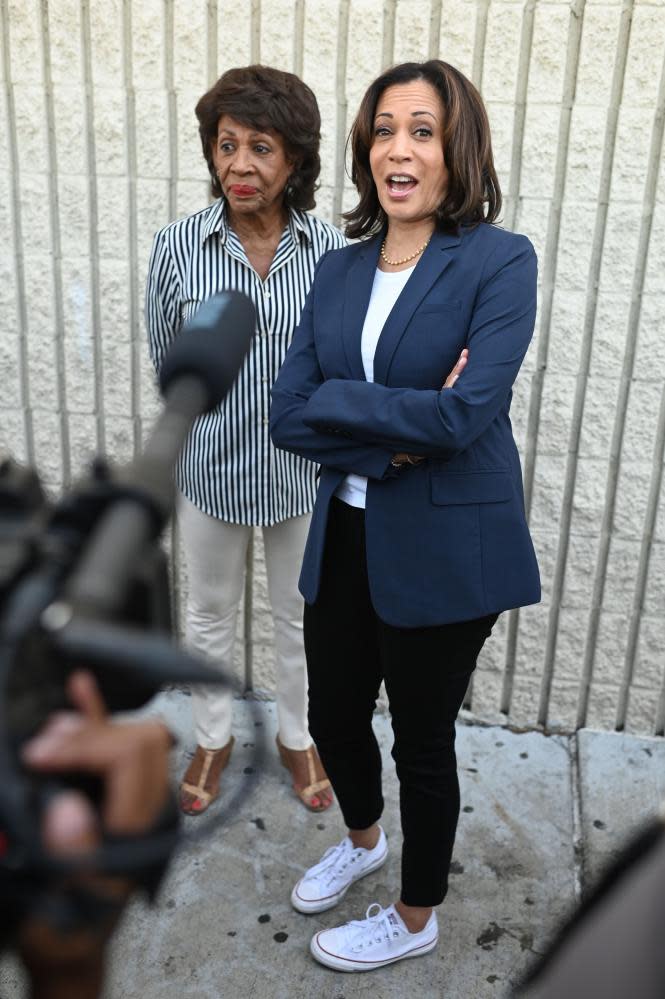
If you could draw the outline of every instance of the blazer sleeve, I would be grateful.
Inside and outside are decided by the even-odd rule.
[[[516,236],[510,243],[510,252],[499,255],[497,248],[486,261],[471,318],[467,341],[469,361],[452,389],[432,390],[397,388],[354,380],[333,379],[323,382],[310,396],[302,414],[302,422],[311,429],[331,428],[351,435],[353,440],[428,457],[449,458],[466,448],[481,435],[505,405],[533,334],[536,310],[537,261],[533,248],[526,237]]]
[[[270,429],[273,442],[276,447],[299,455],[321,465],[372,478],[381,479],[396,474],[390,460],[395,452],[386,446],[361,442],[353,439],[350,433],[341,428],[327,428],[325,423],[314,429],[303,422],[303,413],[310,397],[325,382],[319,366],[314,338],[313,319],[313,304],[316,276],[306,301],[300,322],[272,390]]]

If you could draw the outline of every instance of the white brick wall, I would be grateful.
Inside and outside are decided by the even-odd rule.
[[[192,107],[224,68],[260,60],[301,73],[318,95],[323,117],[322,174],[317,211],[329,220],[354,200],[344,169],[343,142],[362,94],[370,79],[387,63],[438,54],[471,75],[483,90],[492,122],[498,168],[506,197],[505,224],[529,234],[540,255],[541,297],[536,337],[518,384],[514,406],[515,431],[522,451],[531,522],[544,576],[544,603],[503,618],[483,656],[473,689],[473,709],[491,718],[502,709],[517,723],[588,724],[660,733],[665,721],[665,511],[661,483],[665,429],[665,170],[661,156],[665,115],[665,1],[558,2],[489,0],[0,0],[3,99],[0,103],[0,357],[2,442],[19,457],[37,463],[50,489],[60,490],[98,447],[122,461],[132,455],[158,410],[142,327],[142,293],[152,232],[165,222],[206,204],[207,184]],[[255,541],[253,648],[257,685],[271,688],[273,660],[259,537]]]

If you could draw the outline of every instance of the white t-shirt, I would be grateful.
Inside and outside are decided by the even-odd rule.
[[[375,352],[382,329],[400,294],[414,270],[416,265],[399,272],[387,272],[376,270],[370,299],[361,335],[361,353],[365,375],[368,382],[373,382]],[[359,508],[365,508],[366,502],[367,478],[354,474],[348,474],[335,492],[335,496],[350,505]]]

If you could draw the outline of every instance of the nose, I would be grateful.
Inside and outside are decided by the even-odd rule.
[[[406,130],[400,129],[394,133],[390,144],[389,153],[389,158],[397,163],[411,158],[410,136]]]
[[[253,167],[252,166],[251,154],[249,150],[241,146],[236,149],[233,159],[232,170],[234,173],[243,175],[252,172]]]

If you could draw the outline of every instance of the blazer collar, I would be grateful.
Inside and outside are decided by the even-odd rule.
[[[385,323],[378,342],[374,360],[374,380],[382,385],[386,383],[392,358],[411,318],[422,300],[453,258],[462,238],[461,233],[449,234],[434,231],[428,245],[394,306]],[[370,298],[381,245],[384,237],[383,233],[363,244],[355,261],[347,272],[342,337],[345,352],[353,379],[365,380],[361,352],[361,334]]]

